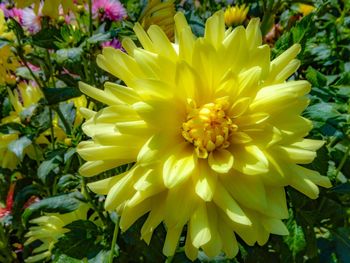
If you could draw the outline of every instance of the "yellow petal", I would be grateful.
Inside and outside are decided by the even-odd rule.
[[[95,193],[103,195],[107,195],[111,188],[118,182],[125,177],[125,176],[127,172],[125,172],[125,173],[117,175],[101,180],[94,182],[88,184],[88,187]]]
[[[151,208],[151,200],[147,199],[137,205],[131,207],[127,204],[124,208],[121,216],[120,223],[120,228],[123,232],[127,230],[134,222],[148,212]]]
[[[260,19],[258,18],[252,18],[249,23],[246,29],[246,36],[249,50],[254,50],[254,49],[262,44],[262,37],[259,25],[260,25]]]
[[[211,237],[211,234],[209,228],[208,217],[206,205],[204,202],[200,202],[197,208],[192,215],[190,220],[189,229],[193,246],[196,248],[198,248],[210,241]]]
[[[193,153],[193,149],[186,142],[177,147],[173,150],[170,156],[168,156],[164,163],[163,170],[163,175],[164,185],[168,188],[172,188],[181,183],[187,180],[192,172],[194,171],[195,167],[195,162]]]
[[[211,169],[216,172],[219,173],[227,173],[232,167],[234,162],[234,158],[232,154],[228,151],[223,149],[219,149],[214,151],[209,154],[208,163]]]
[[[266,230],[267,231],[273,234],[280,235],[288,235],[289,233],[288,229],[287,228],[281,220],[273,218],[266,218],[268,217],[260,219],[263,226]]]
[[[227,191],[224,186],[220,183],[218,181],[217,185],[213,200],[218,207],[222,209],[231,220],[237,223],[245,225],[249,225],[252,223],[251,222],[237,203]]]
[[[202,160],[198,160],[198,166],[199,166],[194,176],[195,184],[195,191],[197,195],[207,202],[211,201],[213,197],[215,191],[217,179],[217,175],[211,171],[206,162]]]
[[[182,227],[177,227],[179,228],[171,228],[167,230],[166,238],[164,243],[163,252],[164,255],[170,257],[168,256],[172,256],[175,254],[176,248],[178,244],[180,236],[182,231]]]
[[[113,160],[103,160],[89,161],[83,164],[79,169],[79,173],[84,176],[89,177],[97,175],[101,173],[110,169],[115,168],[119,166],[127,163],[131,161],[127,159],[115,159]]]
[[[113,105],[118,104],[121,102],[113,95],[108,95],[103,91],[99,89],[93,87],[89,85],[82,82],[79,82],[79,89],[85,94],[91,97],[108,105]]]

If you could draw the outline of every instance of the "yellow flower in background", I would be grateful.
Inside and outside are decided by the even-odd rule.
[[[161,0],[149,0],[147,5],[140,16],[139,20],[144,29],[147,30],[152,25],[157,25],[164,31],[168,38],[172,41],[174,38],[174,16],[176,12],[175,9],[174,0],[172,0],[161,2]]]
[[[16,78],[13,74],[18,67],[19,67],[19,63],[17,59],[13,53],[12,54],[11,48],[9,44],[5,44],[0,46],[0,85],[5,85],[6,83],[10,84],[14,84],[16,82]],[[0,37],[6,39],[10,41],[14,39],[14,35],[13,32],[9,32],[6,30],[8,30],[3,11],[1,9],[0,11]]]
[[[17,88],[12,91],[7,87],[10,102],[14,110],[10,112],[9,116],[6,117],[1,120],[2,123],[16,122],[19,123],[21,122],[21,113],[26,109],[33,105],[37,104],[40,99],[44,98],[44,96],[39,88],[31,85],[24,82],[22,82],[17,85]]]
[[[299,12],[303,14],[303,16],[305,16],[311,13],[315,8],[314,6],[305,4],[299,4]]]
[[[84,1],[63,0],[48,0],[44,1],[38,0],[14,0],[14,1],[17,5],[18,8],[22,8],[30,6],[34,4],[34,9],[37,14],[40,7],[41,2],[43,2],[42,13],[44,16],[48,16],[52,18],[57,18],[59,15],[59,8],[61,5],[65,14],[71,11],[75,10],[76,2],[82,3]]]
[[[4,134],[0,133],[0,167],[2,168],[6,168],[11,170],[15,169],[18,163],[19,163],[19,159],[17,157],[13,152],[8,149],[9,144],[14,141],[18,139],[18,134],[15,133],[11,134]]]
[[[312,170],[298,165],[312,162],[323,142],[304,138],[312,128],[312,123],[300,115],[310,102],[305,95],[311,90],[308,81],[285,81],[296,71],[300,64],[296,58],[301,46],[295,44],[271,62],[269,45],[263,45],[258,19],[252,19],[246,29],[241,26],[225,31],[224,13],[220,11],[207,20],[204,37],[195,38],[182,12],[175,15],[177,44],[171,43],[163,31],[157,26],[151,26],[146,33],[140,24],[136,24],[134,30],[143,48],[137,47],[130,38],[123,41],[123,46],[127,53],[111,48],[105,48],[96,61],[101,68],[121,79],[127,86],[106,82],[103,90],[81,83],[80,88],[83,93],[106,104],[105,108],[97,112],[86,109],[81,110],[87,120],[83,125],[83,130],[92,140],[80,142],[77,151],[87,162],[79,169],[82,176],[92,176],[126,163],[134,163],[132,168],[122,174],[89,184],[92,191],[106,196],[105,209],[111,211],[116,210],[121,216],[120,227],[124,232],[139,218],[149,212],[148,216],[141,230],[141,238],[149,243],[154,230],[162,221],[168,230],[162,252],[169,257],[174,254],[184,226],[188,225],[184,249],[187,256],[193,261],[201,248],[210,257],[217,255],[222,251],[229,257],[234,257],[238,251],[236,234],[249,245],[266,244],[270,234],[284,235],[289,234],[281,219],[289,218],[284,187],[289,185],[313,199],[318,197],[319,191],[318,186],[331,187],[329,179]]]
[[[25,263],[30,263],[44,260],[50,258],[52,250],[60,237],[67,232],[69,232],[69,229],[66,229],[65,226],[75,221],[80,220],[87,220],[90,218],[94,223],[99,224],[99,219],[94,219],[95,215],[94,214],[88,218],[88,212],[89,208],[87,204],[81,204],[78,209],[72,212],[64,214],[54,213],[46,213],[42,216],[34,219],[29,222],[35,226],[31,226],[25,236],[27,239],[24,245],[27,246],[35,241],[39,240],[43,243],[40,246],[35,248],[32,253],[33,255],[25,259]]]
[[[224,15],[225,23],[228,27],[232,26],[241,25],[245,20],[247,16],[248,10],[249,12],[249,7],[246,7],[244,4],[240,6],[232,6],[234,7],[228,6],[226,9]]]

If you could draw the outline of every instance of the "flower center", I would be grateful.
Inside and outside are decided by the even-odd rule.
[[[229,139],[233,131],[237,130],[237,126],[232,122],[231,118],[226,115],[226,111],[228,108],[228,103],[226,99],[218,99],[213,103],[208,103],[198,108],[193,100],[189,101],[189,109],[186,122],[182,123],[182,135],[186,140],[194,145],[196,154],[200,158],[207,158],[209,153],[215,150],[215,149],[226,148],[230,145]]]

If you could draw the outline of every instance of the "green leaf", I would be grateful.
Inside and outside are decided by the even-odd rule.
[[[330,190],[330,191],[340,194],[350,194],[350,183],[348,182],[341,184],[336,186],[331,189]]]
[[[82,261],[81,260],[70,257],[64,254],[59,254],[57,257],[57,254],[54,258],[53,262],[56,263],[82,263]]]
[[[304,114],[306,117],[314,121],[317,121],[326,122],[328,119],[335,118],[341,115],[335,108],[335,105],[331,103],[320,102],[308,107],[305,111]]]
[[[350,230],[349,228],[341,227],[342,228],[338,228],[336,232],[332,232],[334,236],[336,245],[336,253],[341,262],[344,263],[350,262]]]
[[[25,136],[22,137],[12,142],[8,145],[8,149],[16,155],[18,159],[20,159],[22,162],[25,153],[25,149],[32,144],[32,141],[30,139]]]
[[[60,102],[65,101],[72,98],[81,96],[82,94],[78,88],[73,88],[67,87],[65,88],[43,88],[43,92],[48,103],[50,105],[58,104]]]
[[[75,78],[68,74],[59,74],[61,75],[56,75],[57,78],[62,81],[68,86],[71,87],[78,88],[78,80],[79,82],[80,78],[79,79],[75,79]]]
[[[292,218],[291,217],[286,225],[289,231],[289,235],[283,237],[284,241],[288,246],[288,247],[292,253],[294,260],[298,254],[299,253],[305,249],[306,245],[305,237],[301,226],[298,225],[296,221]]]
[[[80,180],[79,177],[75,176],[71,174],[67,174],[60,177],[57,183],[57,190],[61,192],[68,191],[75,188],[79,185]]]
[[[307,70],[306,72],[306,76],[307,80],[311,83],[313,87],[323,87],[327,85],[327,78],[321,73],[310,66]]]
[[[77,209],[81,203],[82,197],[81,193],[77,192],[71,192],[73,193],[59,195],[43,199],[38,202],[31,205],[26,209],[22,215],[23,221],[27,222],[33,214],[39,213],[40,211],[44,212],[53,213],[66,213],[71,212]]]
[[[60,38],[60,32],[57,28],[51,27],[47,28],[44,28],[32,37],[33,43],[34,45],[48,49],[55,49],[57,48],[55,44],[53,43],[56,41]]]
[[[61,164],[63,160],[61,156],[57,155],[56,156],[49,160],[43,161],[38,168],[37,173],[38,178],[45,184],[48,182],[47,177],[50,173],[52,171],[57,168]]]
[[[56,60],[58,64],[60,64],[64,65],[68,63],[80,63],[82,54],[83,52],[82,48],[71,48],[67,49],[61,49],[56,52]]]
[[[90,221],[86,220],[79,220],[71,223],[65,226],[65,228],[71,230],[61,237],[55,245],[55,247],[65,254],[73,258],[82,259],[86,257],[90,259],[96,256],[102,249],[102,245],[98,243],[98,236],[100,235],[98,227]]]
[[[23,29],[20,24],[21,23],[18,23],[15,19],[11,17],[9,22],[8,23],[8,28],[14,31],[17,36],[21,39],[24,39],[25,37]]]
[[[11,122],[9,123],[5,123],[7,124],[0,125],[0,133],[6,134],[10,134],[13,133],[18,132],[22,133],[23,129],[23,127],[22,125],[18,123]]]
[[[106,33],[99,33],[92,36],[87,39],[87,42],[91,44],[98,44],[102,42],[104,42],[110,40],[111,36],[112,35],[108,32]]]
[[[36,109],[36,111],[35,115],[31,117],[30,126],[34,128],[37,132],[37,134],[39,134],[44,131],[50,128],[50,123],[51,125],[50,118],[50,111],[48,106],[45,106],[41,104]]]

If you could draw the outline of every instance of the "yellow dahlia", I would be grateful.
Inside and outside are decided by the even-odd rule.
[[[225,24],[229,27],[234,25],[238,25],[242,24],[245,20],[248,12],[249,11],[249,7],[246,7],[244,4],[240,6],[234,6],[232,7],[230,6],[226,9],[224,14]]]
[[[75,221],[80,220],[88,220],[88,213],[89,208],[87,204],[81,204],[78,209],[72,212],[64,214],[54,213],[47,213],[40,217],[34,219],[29,222],[35,226],[31,226],[25,236],[27,239],[24,245],[27,246],[35,241],[39,240],[43,243],[40,246],[35,248],[32,252],[33,255],[25,259],[25,262],[29,263],[33,262],[42,261],[43,259],[47,259],[51,256],[51,252],[60,237],[62,237],[65,233],[70,231],[65,226]],[[98,224],[99,220],[92,220]],[[89,218],[94,219],[92,214]]]
[[[227,257],[234,257],[238,250],[235,234],[239,236],[249,245],[266,243],[270,234],[287,235],[288,231],[281,220],[288,217],[284,186],[290,185],[311,198],[317,198],[319,191],[317,185],[330,187],[329,179],[299,165],[312,162],[323,142],[304,138],[312,127],[311,121],[299,116],[309,103],[306,95],[311,87],[307,81],[285,81],[299,67],[299,61],[295,58],[301,47],[295,44],[270,63],[270,47],[263,44],[258,19],[252,19],[246,29],[241,26],[225,32],[224,13],[219,11],[207,20],[204,37],[195,38],[182,13],[175,14],[176,43],[171,43],[159,26],[151,26],[146,33],[138,23],[133,28],[143,48],[137,46],[129,39],[124,40],[123,45],[128,54],[112,48],[105,48],[96,60],[100,67],[124,81],[125,86],[106,81],[103,91],[81,82],[80,89],[87,95],[106,104],[105,108],[97,112],[81,109],[87,120],[83,125],[83,130],[92,140],[80,142],[78,152],[87,162],[79,169],[83,176],[93,176],[122,164],[135,162],[133,167],[122,174],[89,184],[93,192],[106,195],[105,210],[115,210],[121,215],[120,228],[125,232],[141,215],[149,214],[141,230],[141,236],[148,244],[154,230],[162,221],[166,225],[167,232],[163,253],[168,256],[174,255],[184,225],[188,225],[184,250],[190,259],[195,259],[200,248],[209,256],[214,256],[223,251]]]
[[[157,25],[163,30],[170,40],[174,40],[174,15],[176,14],[174,0],[172,0],[161,2],[161,0],[149,0],[147,5],[143,11],[139,19],[140,23],[146,31],[152,25]]]
[[[315,8],[314,6],[305,4],[299,4],[299,12],[303,14],[303,16],[305,16],[311,13]]]

